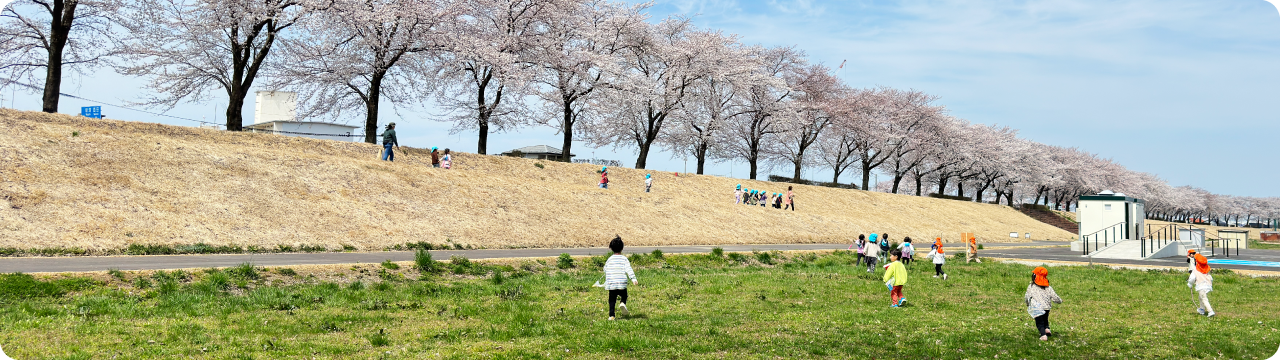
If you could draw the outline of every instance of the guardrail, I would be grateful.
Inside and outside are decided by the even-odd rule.
[[[1122,240],[1125,222],[1121,222],[1110,226],[1109,226],[1090,234],[1081,236],[1083,255],[1088,255],[1090,252],[1090,240],[1092,240],[1094,251],[1115,242]],[[1101,239],[1101,244],[1098,243]]]

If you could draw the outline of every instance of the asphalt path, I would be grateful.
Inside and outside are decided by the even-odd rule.
[[[126,270],[146,270],[230,267],[246,263],[262,266],[317,265],[375,263],[386,261],[413,261],[414,251],[386,251],[382,252],[340,252],[186,255],[35,257],[0,258],[0,273],[22,272],[27,273],[49,273],[103,271],[111,269]],[[978,255],[985,257],[1012,258],[1034,260],[1089,262],[1079,252],[1069,251],[1068,242],[1036,241],[1020,243],[984,243]],[[430,252],[435,260],[445,260],[453,256],[461,256],[469,259],[522,258],[554,257],[564,253],[577,256],[609,255],[609,249],[595,248],[435,250]],[[708,253],[716,246],[728,252],[811,250],[833,250],[849,248],[849,244],[748,244],[744,245],[646,246],[627,247],[624,253],[649,253],[658,248],[667,254],[695,253]],[[1164,259],[1142,260],[1094,259],[1099,263],[1162,266],[1187,266],[1182,256]],[[1228,259],[1259,261],[1280,262],[1280,250],[1254,250],[1246,249]],[[1242,265],[1213,265],[1218,268],[1276,271],[1280,268]],[[943,246],[952,251],[963,251],[963,244],[954,243]],[[923,253],[929,242],[917,245]],[[1229,257],[1217,256],[1222,260]]]
[[[385,251],[381,252],[346,252],[180,255],[32,257],[0,258],[0,273],[73,272],[103,271],[111,269],[124,270],[147,270],[230,267],[246,263],[263,266],[316,265],[370,263],[379,263],[386,260],[397,261],[413,261],[413,251]],[[432,250],[431,254],[435,260],[446,260],[454,255],[474,259],[553,257],[565,253],[576,256],[608,255],[609,249],[596,248],[504,249],[463,250]],[[687,253],[708,253],[717,246],[729,252],[848,249],[849,244],[748,244],[744,245],[653,246],[626,247],[624,253],[649,253],[656,249],[672,254]],[[1016,243],[986,244],[983,246],[994,248],[1013,246],[1050,246],[1066,244],[1059,242]],[[944,247],[956,248],[961,244],[944,244]]]

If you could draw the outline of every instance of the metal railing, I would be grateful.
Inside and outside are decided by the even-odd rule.
[[[1090,252],[1090,240],[1092,240],[1094,251],[1107,246],[1113,243],[1123,240],[1126,222],[1121,222],[1116,224],[1103,228],[1090,234],[1081,236],[1083,255],[1088,255]]]
[[[1166,245],[1180,240],[1180,229],[1187,229],[1189,233],[1195,233],[1195,229],[1203,230],[1203,241],[1210,245],[1211,256],[1216,256],[1216,243],[1220,241],[1232,240],[1218,238],[1209,233],[1207,228],[1199,227],[1192,225],[1184,225],[1173,223],[1157,226],[1153,228],[1151,224],[1146,224],[1146,235],[1141,238],[1142,242],[1142,257],[1144,258],[1149,254],[1153,254]],[[1239,254],[1238,249],[1239,245],[1237,239],[1237,257]],[[1226,247],[1229,248],[1230,243],[1228,242]]]
[[[1233,240],[1235,244],[1235,255],[1238,256],[1240,255],[1239,249],[1240,251],[1239,239],[1213,239],[1210,243],[1210,249],[1211,253],[1210,256],[1215,257],[1219,254],[1217,252],[1219,247],[1216,245],[1220,242],[1224,243],[1223,244],[1222,249],[1224,257],[1229,258],[1231,255],[1231,245]]]

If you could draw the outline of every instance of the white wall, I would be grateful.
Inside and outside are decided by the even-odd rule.
[[[256,95],[254,119],[254,124],[264,123],[274,121],[296,121],[296,93],[292,92],[274,91],[257,91]]]
[[[357,129],[338,125],[321,123],[302,123],[290,122],[288,123],[275,123],[272,130],[316,134],[333,134],[333,136],[292,134],[284,133],[279,135],[342,141],[359,141],[364,140],[351,136],[336,136],[339,135],[351,135]]]

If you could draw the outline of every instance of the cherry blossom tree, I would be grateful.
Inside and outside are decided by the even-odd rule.
[[[761,79],[754,70],[760,66],[759,62],[747,48],[737,43],[732,43],[722,50],[737,53],[726,56],[715,57],[718,64],[714,65],[721,70],[719,74],[708,76],[696,82],[690,90],[689,99],[683,102],[680,110],[673,112],[672,119],[675,125],[658,140],[670,149],[674,155],[694,156],[696,163],[696,174],[703,174],[706,162],[712,153],[719,152],[720,143],[716,141],[725,130],[726,122],[747,112],[747,108],[741,105],[740,97],[752,86],[758,85]]]
[[[281,35],[309,11],[300,0],[133,0],[127,2],[118,21],[127,35],[121,55],[123,60],[116,70],[123,74],[151,78],[148,86],[155,94],[143,100],[143,104],[171,107],[182,101],[200,102],[208,98],[211,89],[222,88],[228,99],[226,111],[227,131],[241,131],[243,123],[242,114],[245,98],[260,74]]]
[[[537,46],[553,17],[565,16],[564,12],[577,11],[582,2],[571,0],[464,0],[465,16],[461,17],[451,35],[457,40],[444,57],[442,72],[444,80],[443,95],[440,99],[444,108],[452,110],[452,115],[443,119],[455,123],[454,131],[478,130],[477,154],[487,154],[488,133],[507,130],[530,122],[525,99],[531,92],[530,84],[538,69],[533,47]]]
[[[790,128],[780,135],[782,146],[777,147],[778,152],[772,155],[779,161],[788,163],[794,166],[793,181],[801,181],[802,166],[814,162],[806,156],[810,147],[817,143],[831,124],[838,104],[834,101],[850,90],[832,73],[831,69],[819,63],[799,67],[785,77],[793,91],[790,95],[793,102],[793,121],[789,122]]]
[[[756,179],[761,161],[765,155],[776,152],[775,147],[779,145],[775,137],[789,128],[788,122],[792,120],[789,98],[791,91],[783,77],[807,63],[804,53],[793,47],[759,48],[752,48],[755,57],[760,60],[760,65],[755,71],[756,75],[761,81],[749,87],[744,95],[740,98],[741,106],[745,107],[745,113],[728,120],[719,142],[724,145],[717,157],[729,159],[743,159],[749,163],[749,178]]]
[[[432,55],[448,48],[451,37],[447,30],[459,12],[451,2],[428,0],[333,0],[331,6],[302,21],[300,34],[283,40],[284,61],[276,68],[279,80],[272,85],[298,91],[303,117],[320,116],[338,117],[349,111],[364,111],[364,142],[377,143],[380,108],[383,100],[396,104],[403,103],[429,92],[430,82],[420,80]]]
[[[735,39],[716,32],[697,29],[685,18],[671,18],[649,27],[647,31],[634,33],[617,54],[617,59],[623,66],[616,75],[605,101],[599,102],[602,108],[612,109],[612,115],[600,117],[591,124],[588,139],[596,146],[630,143],[637,147],[638,155],[635,168],[644,169],[653,144],[662,138],[667,120],[676,112],[681,110],[693,87],[703,79],[719,75],[723,69],[718,66],[727,62],[729,57],[742,56],[739,52],[727,51],[736,43]]]
[[[0,13],[0,50],[0,74],[4,74],[5,82],[22,79],[35,83],[42,69],[44,82],[42,102],[42,111],[55,114],[58,109],[64,72],[81,73],[98,65],[114,51],[117,38],[109,18],[119,9],[120,3],[114,0],[19,0],[2,9]]]
[[[572,9],[559,13],[548,21],[545,34],[534,48],[532,55],[539,69],[534,81],[540,86],[535,95],[542,101],[540,122],[555,127],[563,136],[562,150],[565,163],[569,161],[576,128],[580,121],[590,117],[588,104],[598,97],[600,88],[608,86],[611,77],[607,75],[618,71],[614,56],[619,51],[625,40],[638,32],[643,32],[647,26],[642,11],[646,6],[631,7],[604,1],[595,0],[585,2]]]

